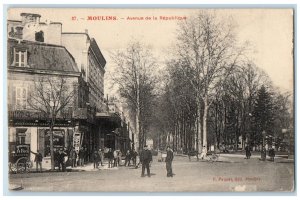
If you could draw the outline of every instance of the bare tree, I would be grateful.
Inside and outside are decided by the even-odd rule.
[[[122,97],[126,99],[129,105],[132,109],[131,111],[135,114],[136,134],[139,141],[138,145],[142,145],[145,141],[145,132],[147,124],[145,117],[150,108],[151,102],[150,103],[153,94],[155,79],[152,72],[155,66],[156,66],[155,59],[150,51],[150,48],[143,45],[139,42],[136,41],[129,43],[127,49],[123,51],[117,51],[111,54],[112,59],[117,68],[115,72],[112,76],[114,83],[118,84],[119,91]],[[135,147],[140,149],[140,146]]]
[[[64,110],[68,107],[72,107],[74,104],[74,98],[77,90],[72,83],[68,82],[68,79],[62,76],[51,77],[47,76],[46,77],[42,77],[35,80],[32,90],[29,93],[28,104],[30,108],[36,111],[43,113],[45,117],[49,120],[50,136],[50,143],[51,165],[51,169],[54,169],[55,165],[54,159],[53,136],[53,129],[55,126],[57,117],[63,115]]]
[[[193,87],[196,93],[198,136],[200,148],[203,146],[203,153],[207,153],[207,124],[208,110],[213,101],[213,97],[219,92],[221,83],[231,72],[233,68],[237,66],[240,58],[244,49],[237,46],[234,30],[234,26],[231,20],[226,18],[226,19],[221,20],[217,18],[215,13],[208,11],[201,11],[198,14],[179,24],[177,48],[177,53],[182,63],[182,69],[185,71],[190,71],[193,76],[190,80]],[[201,130],[203,130],[203,143],[201,143]],[[201,121],[201,113],[203,113],[202,124]],[[203,111],[201,109],[201,103],[203,103]]]

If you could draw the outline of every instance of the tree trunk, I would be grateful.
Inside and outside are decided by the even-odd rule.
[[[215,148],[219,148],[218,141],[218,128],[219,130],[218,123],[218,104],[216,103],[215,109],[216,107],[215,112],[215,137],[214,142]]]
[[[201,102],[199,97],[198,97],[196,102],[197,104],[197,108],[196,125],[196,140],[197,148],[197,152],[200,153],[200,149],[202,149],[202,142],[201,125]]]
[[[140,112],[139,105],[137,102],[137,106],[136,117],[135,115],[136,119],[136,131],[137,145],[136,143],[135,147],[138,151],[141,150],[140,144],[141,140],[140,135],[140,114],[139,116]]]
[[[52,116],[50,127],[50,147],[51,163],[51,170],[54,170],[55,168],[54,152],[53,141],[53,130],[54,124],[55,122],[53,117]]]
[[[204,101],[204,107],[203,122],[203,148],[202,153],[204,153],[206,155],[208,147],[207,146],[207,125],[208,109],[208,98],[209,97],[205,96]]]

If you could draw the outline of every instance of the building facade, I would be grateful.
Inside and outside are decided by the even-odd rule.
[[[40,14],[22,13],[20,21],[12,20],[8,20],[7,26],[8,34],[8,45],[7,49],[8,55],[7,63],[8,75],[9,144],[10,152],[13,152],[18,145],[29,145],[31,150],[35,153],[38,149],[44,155],[44,168],[50,167],[50,131],[49,127],[51,116],[41,112],[36,108],[30,107],[30,98],[33,91],[37,92],[36,84],[44,85],[47,79],[60,79],[64,80],[65,87],[75,92],[68,104],[61,110],[57,114],[53,130],[53,145],[54,149],[64,148],[69,149],[74,146],[77,151],[80,147],[84,147],[87,151],[87,158],[90,162],[92,153],[95,149],[106,148],[121,149],[123,152],[130,148],[129,129],[126,120],[118,110],[110,111],[108,102],[104,97],[104,78],[106,62],[95,39],[89,37],[88,33],[62,33],[62,24],[57,22],[40,22]],[[31,161],[35,155],[31,154]]]
[[[100,50],[100,49],[95,39],[90,37],[87,31],[84,33],[62,33],[62,43],[74,57],[76,62],[80,69],[90,89],[89,98],[89,102],[90,106],[96,108],[97,112],[106,111],[106,108],[104,104],[104,78],[106,61]]]
[[[47,90],[51,84],[55,85],[54,80],[58,80],[63,79],[63,85],[65,91],[61,90],[59,91],[72,94],[72,99],[57,113],[54,131],[54,148],[71,148],[74,129],[74,124],[73,111],[77,109],[86,99],[84,94],[87,93],[87,87],[82,82],[82,78],[80,73],[73,58],[63,46],[53,45],[30,41],[10,38],[8,41],[8,46],[7,50],[8,54],[7,64],[8,72],[8,87],[9,143],[10,151],[13,151],[17,145],[29,145],[33,152],[40,150],[45,158],[45,166],[50,165],[50,137],[49,130],[50,116],[39,110],[45,108],[42,104],[47,102],[51,104],[51,100],[37,103],[33,101],[43,96],[36,96],[37,84],[40,89]],[[51,55],[51,61],[48,60],[48,55]],[[31,160],[33,161],[34,157],[31,153]]]

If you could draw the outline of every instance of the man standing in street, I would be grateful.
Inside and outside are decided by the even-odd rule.
[[[77,156],[77,154],[74,147],[73,146],[70,152],[69,159],[70,159],[72,164],[72,168],[76,167],[77,166],[76,162]]]
[[[108,168],[113,168],[113,160],[114,156],[111,148],[109,148],[108,155]]]
[[[84,159],[85,155],[83,147],[81,147],[78,154],[79,160],[79,166],[83,167],[84,165]]]
[[[133,150],[132,157],[133,164],[135,167],[137,163],[136,162],[138,154],[136,150]]]
[[[100,160],[101,166],[105,166],[103,165],[104,161],[104,153],[103,149],[99,149]]]
[[[125,168],[127,165],[127,163],[129,167],[130,165],[130,161],[131,157],[130,150],[127,150],[125,157]]]
[[[93,160],[94,166],[93,164],[95,170],[97,168],[98,169],[100,158],[100,156],[97,150],[95,150],[93,154]]]
[[[246,155],[246,159],[250,159],[251,155],[251,150],[249,146],[248,145],[245,147]]]
[[[168,146],[167,147],[167,154],[165,162],[166,162],[167,177],[173,177],[172,166],[173,157],[173,153],[172,149]]]
[[[147,168],[147,174],[149,178],[150,176],[150,162],[152,162],[152,155],[150,149],[149,151],[146,144],[144,147],[144,149],[141,153],[140,157],[140,161],[142,164],[142,172],[141,177],[145,177],[145,168]]]
[[[41,153],[40,154],[39,150],[37,150],[37,153],[35,153],[31,151],[29,151],[35,155],[35,159],[34,160],[36,163],[36,170],[38,173],[39,169],[38,171],[38,166],[40,166],[40,172],[42,172],[42,163],[43,157]]]
[[[59,168],[59,172],[61,169],[64,173],[66,168],[65,163],[65,157],[68,155],[61,149],[59,149],[58,160]]]

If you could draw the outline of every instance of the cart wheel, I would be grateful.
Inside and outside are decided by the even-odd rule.
[[[216,162],[218,159],[218,155],[214,154],[212,154],[210,158],[210,159],[212,162]]]
[[[17,173],[17,167],[15,163],[9,163],[9,172],[12,173]]]
[[[16,163],[17,173],[24,173],[26,172],[27,174],[32,166],[31,161],[27,158],[21,158],[19,159],[18,159]]]

